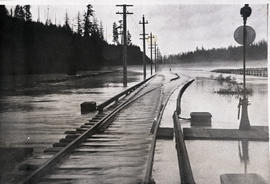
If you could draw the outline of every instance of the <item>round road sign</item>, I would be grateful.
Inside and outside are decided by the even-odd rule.
[[[256,34],[255,30],[251,27],[250,26],[246,26],[246,44],[250,44],[255,40]],[[235,41],[241,45],[243,45],[243,27],[245,26],[241,26],[237,28],[234,33],[234,37]]]

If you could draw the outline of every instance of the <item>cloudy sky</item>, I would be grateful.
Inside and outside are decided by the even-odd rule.
[[[210,3],[199,4],[179,3],[171,1],[175,3],[144,3],[141,1],[128,1],[128,4],[134,4],[134,6],[128,8],[128,11],[133,12],[133,15],[128,15],[128,28],[131,34],[133,43],[140,46],[142,45],[142,40],[139,39],[139,35],[142,31],[142,26],[139,22],[144,14],[149,23],[146,26],[146,33],[153,32],[157,37],[158,46],[163,54],[174,54],[194,50],[198,47],[211,48],[225,47],[231,45],[237,45],[233,38],[234,29],[243,24],[243,20],[239,12],[243,4],[214,4]],[[57,24],[62,24],[64,20],[65,12],[68,12],[72,24],[76,24],[75,18],[78,12],[82,15],[86,9],[86,2],[69,5],[68,3],[62,4],[54,4],[44,5],[44,3],[33,3],[31,9],[33,16],[33,20],[36,20],[38,15],[38,8],[40,11],[40,16],[41,20],[45,21],[48,12],[53,24],[56,18]],[[104,28],[104,35],[109,43],[112,41],[112,23],[122,19],[122,15],[116,15],[116,11],[122,11],[120,7],[116,7],[116,3],[106,1],[98,4],[95,0],[92,4],[94,8],[96,17],[103,22]],[[252,15],[248,19],[247,24],[253,27],[256,32],[256,37],[255,41],[267,40],[267,4],[250,4],[252,11]]]

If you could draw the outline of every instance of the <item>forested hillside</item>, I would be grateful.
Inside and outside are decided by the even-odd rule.
[[[243,50],[242,46],[230,46],[226,48],[217,48],[209,49],[207,50],[202,47],[201,49],[198,48],[194,51],[193,51],[182,53],[175,55],[170,55],[164,59],[168,62],[179,63],[192,63],[209,62],[230,61],[241,61],[243,57]],[[246,54],[246,58],[249,60],[263,60],[267,58],[267,42],[265,41],[261,41],[248,46],[247,45]]]
[[[94,10],[92,6],[88,5],[85,13],[81,19],[78,14],[78,23],[77,30],[72,30],[69,24],[69,18],[67,14],[65,20],[65,25],[54,25],[48,20],[45,24],[40,22],[32,22],[31,17],[30,6],[16,6],[13,14],[7,11],[6,7],[1,4],[0,9],[0,74],[25,74],[48,73],[63,73],[74,74],[79,70],[98,69],[106,64],[107,65],[120,65],[122,60],[121,54],[122,50],[121,45],[110,45],[104,40],[102,22],[98,25],[97,20],[93,15]],[[128,64],[142,64],[142,53],[139,48],[140,47],[130,45],[128,48],[129,57]]]

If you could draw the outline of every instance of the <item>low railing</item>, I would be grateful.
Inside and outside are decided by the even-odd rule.
[[[153,76],[152,76],[145,80],[133,86],[118,94],[104,102],[97,106],[97,110],[100,112],[103,112],[103,109],[109,105],[114,102],[118,102],[119,99],[124,96],[129,94],[145,83],[155,76],[154,74]]]
[[[178,160],[179,171],[180,175],[181,183],[188,184],[195,184],[195,182],[192,171],[188,155],[181,126],[179,118],[179,116],[181,113],[181,99],[183,94],[187,88],[194,80],[191,80],[182,87],[180,91],[177,99],[177,103],[176,110],[173,115],[174,128],[175,138],[176,147]]]

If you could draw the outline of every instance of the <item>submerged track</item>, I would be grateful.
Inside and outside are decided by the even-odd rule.
[[[163,87],[165,83],[165,77],[162,75],[158,75],[126,97],[121,103],[113,108],[109,108],[100,113],[90,121],[74,131],[67,131],[68,135],[58,143],[54,144],[53,148],[46,151],[54,155],[44,162],[30,175],[21,183],[102,183],[143,183],[150,180],[145,177],[151,177],[151,169],[153,153],[157,129],[156,118],[157,118],[162,106]]]

